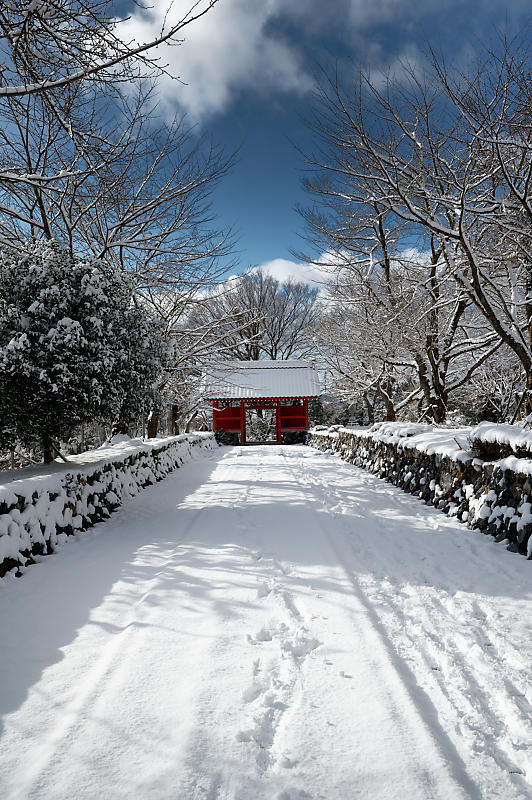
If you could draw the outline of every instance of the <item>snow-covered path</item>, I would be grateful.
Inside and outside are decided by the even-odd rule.
[[[337,459],[300,446],[226,448],[192,462],[131,501],[95,532],[68,544],[62,552],[0,586],[0,797],[51,800],[167,800],[394,800],[532,798],[530,684],[532,600],[529,563],[389,485]]]

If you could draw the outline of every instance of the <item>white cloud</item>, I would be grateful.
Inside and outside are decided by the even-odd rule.
[[[178,108],[195,121],[227,110],[242,91],[251,91],[257,94],[280,93],[306,93],[312,89],[313,81],[304,63],[304,49],[313,69],[316,60],[327,58],[319,44],[330,36],[343,38],[362,65],[380,73],[400,73],[405,60],[415,65],[423,65],[423,57],[416,45],[425,24],[430,25],[431,16],[441,9],[441,0],[373,0],[220,0],[202,17],[183,29],[183,45],[159,48],[158,56],[171,75],[179,75],[185,85],[164,76],[159,81],[161,101],[170,109]],[[207,7],[210,0],[158,0],[144,10],[137,6],[122,27],[123,39],[142,42],[152,39],[161,29],[187,14],[192,7],[196,13]],[[394,39],[403,40],[397,48],[371,30],[382,25],[393,25],[397,32]],[[486,15],[494,13],[498,7],[497,0],[478,0],[476,6],[484,12],[476,16],[482,24]],[[458,0],[452,0],[448,9],[463,15],[471,7]],[[514,0],[514,13],[527,6],[528,0]]]
[[[410,0],[370,0],[350,0],[349,16],[349,20],[352,25],[359,27],[364,27],[369,26],[377,22],[385,22],[395,17],[407,8],[410,4]]]
[[[412,247],[404,248],[400,251],[401,261],[404,263],[409,263],[413,265],[426,266],[430,264],[431,260],[431,252],[428,250],[421,250],[417,247],[413,246]]]
[[[304,283],[321,288],[328,278],[328,274],[326,270],[314,264],[293,261],[286,259],[278,258],[266,262],[249,270],[251,272],[261,269],[266,274],[281,282],[291,280],[294,282]]]
[[[249,268],[245,273],[253,273],[260,269],[266,274],[281,282],[291,281],[310,285],[320,290],[321,302],[328,303],[327,286],[334,278],[340,265],[346,266],[349,261],[349,256],[346,252],[346,262],[342,263],[342,254],[338,252],[330,252],[324,251],[316,264],[293,261],[289,259],[280,258],[269,260],[257,266]],[[401,250],[401,263],[410,263],[411,267],[429,265],[431,256],[430,252],[413,246]],[[226,291],[231,282],[237,282],[242,274],[233,274],[224,279],[219,285],[204,291],[204,295],[215,294]]]
[[[312,89],[312,81],[303,67],[301,55],[294,44],[275,35],[270,26],[283,12],[284,0],[221,0],[207,14],[184,29],[184,43],[179,46],[159,48],[158,55],[172,75],[178,75],[186,85],[164,76],[159,80],[160,98],[165,105],[178,107],[193,120],[198,120],[226,109],[240,91],[247,89],[259,93],[273,90],[302,93]],[[162,0],[146,11],[136,11],[124,25],[123,37],[143,42],[153,37],[163,26],[169,5]],[[175,19],[191,6],[191,0],[178,0],[171,8],[169,20]]]

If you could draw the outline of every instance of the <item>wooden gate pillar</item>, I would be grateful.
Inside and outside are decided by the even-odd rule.
[[[246,442],[245,419],[245,415],[244,402],[242,399],[240,402],[240,412],[241,434],[241,444],[245,444]]]

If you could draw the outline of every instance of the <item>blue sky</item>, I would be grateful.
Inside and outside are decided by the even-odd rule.
[[[163,78],[159,83],[160,99],[169,112],[183,112],[197,131],[211,136],[230,150],[240,147],[238,163],[214,194],[213,205],[221,225],[233,225],[238,237],[239,270],[273,261],[273,272],[295,271],[291,250],[304,248],[302,222],[293,207],[307,201],[301,185],[301,160],[291,141],[308,150],[311,141],[304,119],[312,104],[314,77],[320,67],[333,68],[337,61],[343,80],[348,80],[359,64],[376,72],[395,68],[403,59],[422,67],[427,40],[455,62],[468,62],[481,41],[486,42],[505,26],[514,33],[524,27],[532,14],[529,0],[513,0],[505,4],[496,0],[292,0],[220,0],[213,10],[188,28],[184,44],[163,54],[171,69],[182,77],[184,85]],[[130,23],[132,34],[142,39],[160,23],[167,3],[159,0],[150,11],[137,12]],[[191,0],[176,0],[172,13],[182,12],[191,5]]]

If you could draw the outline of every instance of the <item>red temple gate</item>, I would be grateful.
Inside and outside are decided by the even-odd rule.
[[[222,362],[213,366],[205,382],[204,398],[212,402],[213,414],[213,430],[238,433],[242,444],[252,441],[268,441],[280,443],[284,433],[308,430],[309,425],[308,400],[319,395],[319,386],[314,366],[301,361],[255,361],[251,362]]]

